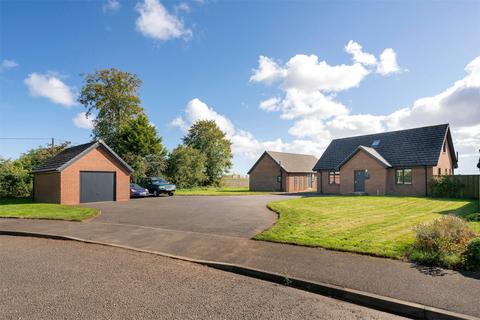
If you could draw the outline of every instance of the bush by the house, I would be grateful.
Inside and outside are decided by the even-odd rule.
[[[446,216],[441,218],[437,219],[432,222],[420,225],[416,227],[416,239],[413,245],[409,250],[408,255],[411,260],[425,264],[451,268],[455,268],[461,266],[462,262],[462,256],[471,240],[476,237],[475,233],[462,218],[451,216]]]
[[[431,179],[431,195],[434,197],[458,197],[465,186],[462,182],[454,178],[449,178],[449,176],[441,176]]]
[[[471,240],[462,256],[463,264],[465,268],[465,269],[470,270],[480,271],[480,237],[478,237]]]

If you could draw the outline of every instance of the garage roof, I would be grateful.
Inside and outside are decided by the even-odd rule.
[[[316,157],[312,155],[289,153],[269,151],[265,151],[263,155],[259,158],[252,168],[249,170],[248,175],[252,171],[263,157],[267,155],[271,157],[276,163],[288,173],[311,173],[315,172],[312,169],[317,161]]]
[[[93,141],[91,142],[67,148],[58,154],[46,160],[43,164],[38,167],[33,169],[31,173],[58,171],[58,172],[63,170],[82,157],[92,150],[97,148],[102,147],[112,156],[126,168],[131,174],[134,170],[109,147],[102,141]]]

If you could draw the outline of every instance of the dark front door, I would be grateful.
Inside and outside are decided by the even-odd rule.
[[[357,192],[365,192],[365,170],[355,170],[354,173],[354,191]]]
[[[110,201],[115,201],[115,172],[80,172],[80,202],[83,203],[87,202]]]

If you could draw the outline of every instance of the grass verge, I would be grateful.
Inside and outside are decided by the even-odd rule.
[[[76,206],[54,204],[38,203],[34,203],[29,199],[0,199],[0,217],[7,218],[20,218],[43,219],[81,221],[90,218],[98,214],[98,210],[84,207]]]
[[[255,239],[260,240],[319,247],[399,259],[403,258],[406,250],[415,241],[414,227],[419,224],[431,221],[443,215],[451,214],[466,218],[478,209],[474,201],[459,199],[437,199],[410,197],[385,197],[365,196],[360,197],[346,196],[336,196],[334,197],[313,197],[273,202],[269,204],[269,208],[279,213],[279,219],[276,224],[269,229],[257,235]],[[468,222],[476,232],[480,232],[480,222]]]

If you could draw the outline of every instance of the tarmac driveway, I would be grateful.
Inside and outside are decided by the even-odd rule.
[[[96,223],[123,224],[183,231],[250,238],[274,224],[277,218],[276,214],[266,208],[266,204],[272,201],[297,197],[290,195],[260,195],[256,196],[182,196],[132,199],[128,202],[113,202],[93,203],[86,205],[100,209],[102,214],[89,222]]]

